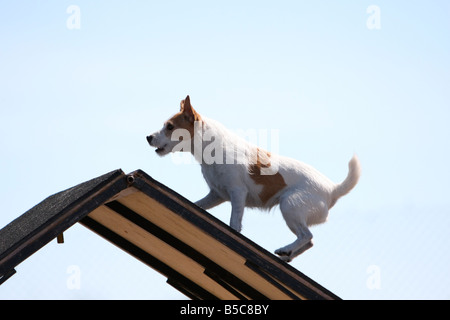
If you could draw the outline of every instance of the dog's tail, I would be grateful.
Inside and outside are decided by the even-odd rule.
[[[361,172],[361,168],[360,163],[358,158],[355,154],[349,162],[348,166],[349,170],[348,174],[345,180],[341,184],[337,184],[333,192],[333,204],[341,197],[348,193],[354,188],[358,181],[360,177]]]

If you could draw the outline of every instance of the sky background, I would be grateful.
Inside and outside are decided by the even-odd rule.
[[[294,267],[344,299],[450,299],[450,186],[450,125],[450,1],[199,1],[4,1],[0,2],[0,159],[3,181],[0,185],[0,228],[50,195],[118,168],[128,173],[139,168],[194,202],[209,192],[197,164],[175,164],[170,157],[159,158],[146,142],[145,136],[161,128],[164,121],[179,110],[179,102],[189,93],[193,107],[201,114],[219,121],[232,130],[279,130],[279,153],[312,165],[336,182],[342,181],[347,173],[347,163],[355,152],[360,158],[363,173],[359,184],[330,211],[329,222],[312,228],[315,246],[291,262]],[[183,295],[166,283],[165,278],[82,226],[77,224],[65,232],[65,244],[59,245],[54,240],[17,267],[17,273],[0,287],[0,299],[186,299]],[[243,234],[271,252],[293,241],[293,237],[276,208],[268,213],[247,209],[243,222]],[[228,224],[231,206],[227,203],[209,211]],[[79,28],[73,28],[69,5],[76,5],[80,10]],[[373,30],[373,12],[366,12],[372,4],[379,9],[379,23]],[[75,275],[79,281],[75,287],[71,281]]]

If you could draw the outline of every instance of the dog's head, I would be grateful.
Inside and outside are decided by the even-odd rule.
[[[193,139],[194,135],[194,127],[195,121],[201,121],[200,115],[195,111],[191,105],[189,96],[180,102],[180,111],[165,122],[162,129],[148,136],[147,137],[147,141],[151,146],[156,148],[156,152],[160,157],[174,151],[174,147],[179,144],[181,140],[188,139]],[[187,132],[190,134],[174,134],[178,129],[183,129],[183,133]],[[180,149],[175,151],[181,151]]]

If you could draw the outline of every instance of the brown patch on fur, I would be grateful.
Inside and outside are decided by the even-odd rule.
[[[261,168],[268,168],[271,166],[270,159],[271,153],[257,148],[256,163],[249,166],[249,170],[250,176],[254,181],[255,183],[263,186],[263,190],[259,193],[259,197],[263,204],[265,204],[278,192],[287,186],[281,174],[278,172],[272,175],[261,175]]]

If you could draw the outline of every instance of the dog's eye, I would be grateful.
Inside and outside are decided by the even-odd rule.
[[[166,129],[170,131],[174,129],[174,126],[170,123],[169,122],[166,126]]]

